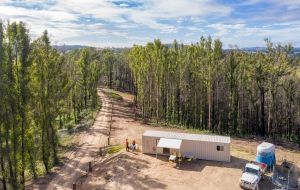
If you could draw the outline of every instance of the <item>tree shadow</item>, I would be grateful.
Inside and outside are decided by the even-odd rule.
[[[207,167],[216,167],[221,169],[223,168],[227,168],[240,169],[241,173],[245,166],[249,161],[249,160],[244,159],[233,156],[231,156],[231,161],[229,162],[214,161],[206,160],[194,159],[196,160],[188,161],[187,159],[183,159],[179,167],[178,164],[173,164],[174,169],[176,169],[184,171],[203,172],[206,166]],[[272,184],[271,179],[267,176],[265,176],[263,180],[259,183],[259,189],[262,190],[269,190],[272,188]],[[157,159],[158,159],[164,162],[169,162],[168,158],[170,157],[166,156],[158,155]],[[156,156],[154,155],[148,155],[154,158],[156,158]],[[240,179],[236,179],[236,183],[238,184]]]
[[[150,189],[164,189],[167,187],[165,184],[161,183],[159,179],[154,178],[147,175],[142,175],[140,171],[143,169],[149,169],[149,162],[138,158],[134,156],[130,156],[126,154],[122,153],[112,157],[106,160],[95,167],[93,174],[98,177],[104,180],[103,184],[101,185],[101,189],[111,189],[108,187],[104,187],[110,182],[115,182],[118,187],[130,187],[133,189],[139,189],[143,190]],[[99,185],[88,184],[87,185],[89,189],[99,189]]]
[[[178,164],[176,168],[180,170],[191,171],[201,172],[205,167],[209,166],[213,167],[228,168],[243,169],[246,163],[250,162],[249,161],[244,159],[233,156],[231,156],[231,161],[229,162],[215,161],[205,160],[195,159],[190,161],[187,159],[183,159],[179,167]],[[168,156],[158,155],[157,159],[158,159],[164,162],[168,162]],[[156,155],[148,155],[154,158],[156,158]]]

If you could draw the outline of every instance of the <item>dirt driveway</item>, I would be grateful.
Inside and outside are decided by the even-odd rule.
[[[67,190],[72,189],[72,185],[80,179],[80,177],[87,173],[88,168],[88,164],[91,160],[93,162],[99,152],[99,148],[107,144],[107,136],[108,132],[111,113],[111,104],[107,96],[103,92],[102,90],[98,90],[98,93],[102,101],[102,107],[101,111],[97,114],[95,122],[91,128],[87,131],[78,135],[75,140],[76,148],[74,151],[67,153],[66,158],[65,165],[57,170],[54,174],[46,176],[38,180],[33,184],[25,189],[53,190]]]

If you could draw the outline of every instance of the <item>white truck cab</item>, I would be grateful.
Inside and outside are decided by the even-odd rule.
[[[255,162],[251,162],[246,164],[244,171],[240,179],[240,186],[245,189],[249,189],[253,190],[258,189],[258,184],[261,179],[263,174],[264,174],[266,167],[266,165],[264,164],[259,163]]]

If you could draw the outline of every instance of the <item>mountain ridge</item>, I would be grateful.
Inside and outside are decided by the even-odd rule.
[[[54,48],[62,52],[70,51],[76,49],[88,48],[92,46],[78,45],[53,45]],[[267,48],[266,47],[254,46],[252,47],[248,47],[240,48],[239,50],[245,51],[248,52],[258,52],[256,51],[262,52],[266,52],[267,50]],[[300,47],[294,47],[292,52],[296,54],[300,54]],[[113,47],[110,49],[116,49],[120,50],[124,49],[128,49],[128,47],[120,48],[113,48]],[[226,48],[225,51],[229,51],[234,49]],[[170,47],[173,45],[171,44],[164,44]],[[104,48],[98,48],[101,49],[106,49]]]

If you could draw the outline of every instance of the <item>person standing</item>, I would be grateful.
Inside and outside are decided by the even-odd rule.
[[[126,140],[126,150],[128,153],[129,149],[129,143],[127,138]]]
[[[133,140],[132,145],[132,150],[135,151],[136,149],[136,142],[137,141]]]

